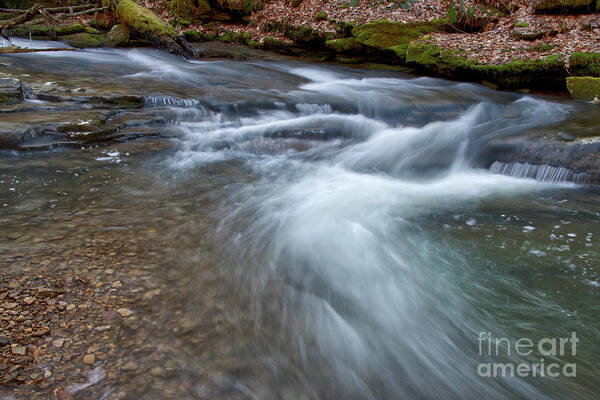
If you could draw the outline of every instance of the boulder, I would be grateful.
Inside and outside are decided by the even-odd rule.
[[[111,29],[107,35],[104,44],[105,47],[116,47],[125,46],[128,44],[130,36],[130,29],[127,25],[121,24],[115,24]]]
[[[599,102],[600,96],[600,78],[592,77],[567,77],[567,87],[573,99],[586,101],[591,102]]]
[[[537,40],[543,38],[547,36],[554,36],[559,33],[555,30],[534,30],[527,28],[515,28],[512,33],[513,38],[517,40],[521,40],[532,41]]]
[[[99,35],[87,33],[78,33],[76,34],[63,36],[60,40],[64,41],[73,47],[80,48],[94,48],[103,46],[105,35]]]
[[[23,101],[25,93],[25,90],[22,84],[18,79],[10,78],[2,78],[0,81],[0,104],[4,105],[17,103]]]

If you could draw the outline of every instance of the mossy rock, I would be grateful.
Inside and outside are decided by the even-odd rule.
[[[554,36],[559,33],[555,30],[548,30],[544,31],[544,30],[535,31],[524,29],[520,29],[518,28],[513,30],[512,35],[514,39],[519,40],[532,41],[540,39],[547,36]]]
[[[100,35],[85,33],[78,33],[76,34],[64,36],[60,39],[73,47],[80,48],[91,48],[102,47],[104,43],[105,37],[104,35]]]
[[[69,35],[84,32],[85,30],[84,26],[80,23],[75,23],[73,24],[68,26],[64,26],[56,27],[55,29],[56,35]]]
[[[187,41],[192,42],[204,42],[211,41],[216,39],[216,35],[214,33],[206,32],[202,32],[195,30],[190,29],[183,32],[184,37]]]
[[[377,21],[357,26],[352,29],[352,34],[358,44],[374,48],[380,50],[386,50],[393,51],[399,58],[404,59],[407,47],[410,42],[426,34],[438,31],[445,31],[447,27],[446,23],[442,21],[438,21],[411,23],[400,23],[385,21]]]
[[[19,80],[12,78],[2,78],[0,81],[0,104],[4,105],[18,103],[24,99],[24,93],[23,86]]]
[[[314,15],[314,20],[317,21],[323,21],[328,19],[328,14],[324,11],[320,11]]]
[[[266,37],[263,39],[263,43],[262,47],[266,50],[276,51],[283,52],[287,52],[291,50],[293,46],[292,43],[277,39],[270,37]]]
[[[571,55],[569,61],[569,71],[572,75],[581,76],[600,76],[600,53],[588,53],[576,52]]]
[[[225,43],[236,43],[245,45],[252,39],[252,35],[248,33],[240,33],[228,30],[226,30],[223,34],[215,38],[218,41]]]
[[[535,12],[539,14],[577,14],[594,12],[594,8],[595,0],[542,0],[534,5]]]
[[[90,27],[85,27],[85,31],[86,33],[95,34],[100,34],[100,31],[94,28]]]
[[[335,38],[336,34],[332,32],[328,33],[319,31],[308,26],[300,26],[284,22],[270,21],[263,26],[264,31],[269,32],[279,32],[299,46],[311,48],[324,48],[326,40]]]
[[[563,58],[557,55],[551,55],[541,60],[520,60],[498,65],[480,63],[466,57],[456,50],[441,48],[432,44],[415,41],[408,46],[406,56],[406,62],[424,71],[447,78],[471,81],[485,81],[494,83],[503,89],[515,89],[534,86],[545,87],[563,87],[566,71]]]
[[[167,23],[163,22],[161,18],[148,9],[139,5],[132,0],[120,0],[117,6],[115,13],[118,20],[123,23],[126,24],[134,30],[146,36],[150,34],[160,37],[168,37],[175,40],[177,36],[177,32],[172,26]]]
[[[338,38],[340,39],[327,40],[325,44],[326,47],[338,53],[358,53],[363,50],[363,46],[358,43],[355,38]]]
[[[181,21],[200,22],[206,19],[207,15],[211,12],[211,7],[208,0],[172,0],[170,6],[171,15],[176,16],[179,23],[181,24]]]
[[[129,43],[130,35],[130,29],[127,25],[123,24],[115,24],[106,36],[106,39],[103,46],[110,47],[116,47],[125,46]]]
[[[78,23],[73,24],[68,26],[55,26],[54,29],[56,35],[59,36],[69,35],[78,33],[85,32],[86,28],[82,24]],[[36,24],[30,27],[32,37],[33,36],[49,36],[49,28],[45,25]],[[29,35],[28,31],[26,36],[30,36]]]
[[[567,77],[567,87],[573,99],[581,100],[590,102],[592,101],[597,103],[600,98],[600,78],[594,77]]]

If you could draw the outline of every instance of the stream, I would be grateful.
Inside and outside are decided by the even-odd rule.
[[[186,312],[201,314],[212,302],[199,283],[209,273],[212,288],[225,296],[222,313],[232,330],[198,333],[207,337],[177,356],[191,373],[170,379],[196,380],[198,371],[217,382],[210,396],[199,389],[175,394],[179,398],[336,399],[595,399],[598,394],[600,350],[600,189],[567,171],[522,165],[494,165],[485,149],[490,141],[532,133],[581,135],[600,123],[598,108],[560,98],[495,91],[479,85],[459,83],[389,71],[361,70],[281,58],[238,61],[219,59],[189,61],[149,49],[97,50],[0,55],[0,73],[25,81],[35,92],[65,96],[65,101],[49,101],[32,96],[21,104],[0,110],[1,129],[54,129],[64,122],[86,124],[97,118],[118,128],[118,141],[57,147],[53,135],[31,134],[27,144],[42,151],[0,150],[0,264],[10,269],[4,257],[55,246],[105,230],[129,230],[141,225],[156,228],[166,245],[147,242],[169,282],[188,285]],[[540,363],[558,363],[559,376],[484,377],[478,374],[480,363]],[[518,339],[569,338],[576,331],[578,351],[543,357],[536,346],[528,356],[514,351]],[[100,106],[78,101],[79,96],[114,95],[143,96],[143,105],[135,108]],[[203,363],[203,349],[218,339],[210,358],[235,357],[237,368],[223,372]],[[512,344],[510,355],[505,347],[480,355],[481,331]],[[576,376],[566,376],[562,368],[566,363],[576,364]],[[159,307],[173,313],[183,306],[165,301]],[[37,46],[54,47],[52,42],[30,42]]]

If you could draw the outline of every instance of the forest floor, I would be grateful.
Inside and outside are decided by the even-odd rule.
[[[438,46],[459,51],[468,58],[487,64],[501,64],[516,60],[533,59],[542,59],[552,54],[565,56],[566,60],[573,52],[600,52],[600,14],[558,15],[536,14],[533,0],[516,0],[509,5],[514,11],[506,15],[499,14],[489,19],[474,2],[470,0],[462,5],[466,10],[473,6],[474,14],[471,20],[478,24],[485,24],[479,32],[467,32],[459,28],[457,23],[454,32],[435,32],[428,36],[427,41]],[[450,2],[443,0],[416,0],[404,9],[393,2],[363,1],[354,7],[344,0],[303,0],[298,7],[293,7],[285,0],[274,0],[267,3],[263,9],[250,15],[250,24],[223,22],[211,22],[209,28],[199,23],[180,30],[193,29],[204,31],[231,31],[251,34],[254,40],[263,40],[266,36],[274,37],[273,32],[266,31],[265,25],[273,21],[308,27],[321,32],[335,32],[337,22],[353,22],[357,25],[385,19],[391,22],[418,22],[440,20],[445,18],[448,14]],[[166,19],[169,11],[162,5],[158,5],[153,8]],[[325,12],[326,19],[320,19],[316,14]],[[147,1],[151,7],[153,2]]]

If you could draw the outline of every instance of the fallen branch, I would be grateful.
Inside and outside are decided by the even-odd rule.
[[[1,48],[0,46],[0,54],[23,53],[43,52],[54,51],[75,51],[78,49],[70,48],[48,48],[40,49],[26,48],[22,48],[14,46],[15,47],[9,47]]]
[[[77,10],[89,8],[94,6],[91,4],[85,4],[87,5],[70,6],[66,6],[49,8],[45,8],[45,10],[51,13],[54,13],[63,12],[67,11],[72,13],[74,11],[72,10]],[[27,10],[25,9],[12,9],[0,8],[0,12],[9,13],[18,13],[18,14],[22,13]]]
[[[4,31],[6,29],[13,26],[22,24],[32,19],[35,15],[39,13],[40,8],[41,8],[39,4],[36,4],[22,14],[18,16],[11,19],[5,20],[0,20],[0,30]]]
[[[98,7],[100,8],[95,8],[71,14],[66,14],[52,15],[51,17],[55,20],[65,19],[74,16],[82,15],[90,13],[93,13],[97,11],[104,11],[110,7]],[[45,22],[43,18],[39,18],[32,20],[22,24],[21,25],[25,27],[29,27],[29,26],[41,24]]]

